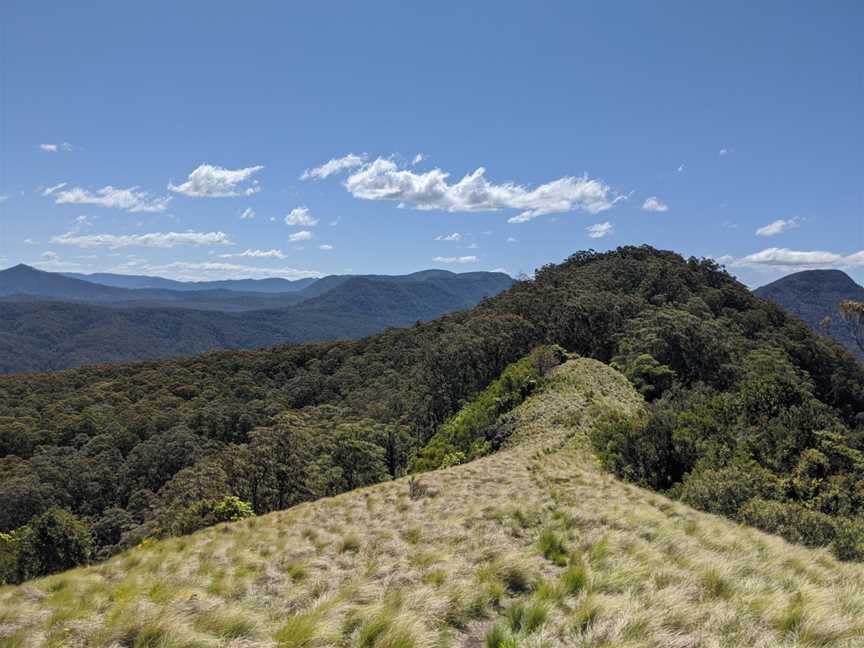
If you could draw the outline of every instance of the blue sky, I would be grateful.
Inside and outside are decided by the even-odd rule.
[[[0,267],[25,261],[47,270],[124,272],[194,279],[372,272],[403,273],[430,267],[527,272],[581,249],[645,243],[691,255],[717,257],[751,286],[806,267],[840,267],[864,281],[864,4],[858,2],[656,2],[223,3],[219,2],[71,3],[7,0],[0,11],[3,32],[0,136]]]

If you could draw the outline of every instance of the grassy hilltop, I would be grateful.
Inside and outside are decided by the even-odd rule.
[[[0,590],[0,646],[119,646],[172,648],[184,646],[283,647],[346,646],[393,648],[452,646],[849,646],[864,645],[864,567],[836,561],[827,550],[802,548],[728,520],[696,511],[648,490],[618,480],[601,469],[589,448],[588,436],[606,409],[635,414],[646,404],[622,374],[595,360],[576,358],[557,368],[543,387],[508,415],[512,433],[501,451],[469,463],[388,482],[232,524],[222,524],[189,536],[146,543],[102,563]]]

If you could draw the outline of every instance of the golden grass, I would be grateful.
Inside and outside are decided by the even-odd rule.
[[[549,387],[514,412],[517,432],[507,449],[475,462],[420,476],[428,494],[411,498],[406,478],[268,515],[137,548],[107,562],[0,590],[0,648],[40,646],[174,647],[293,647],[354,646],[365,648],[600,646],[714,647],[729,646],[864,646],[864,567],[837,562],[828,552],[792,546],[780,539],[689,508],[651,492],[618,481],[600,470],[583,441],[598,407],[639,408],[640,400],[620,374],[597,362],[579,358],[559,367]]]

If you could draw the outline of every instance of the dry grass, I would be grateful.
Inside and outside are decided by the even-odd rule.
[[[603,474],[583,444],[595,407],[638,408],[640,400],[620,375],[596,361],[579,359],[560,367],[550,387],[518,408],[519,430],[508,449],[473,463],[422,475],[426,495],[411,498],[407,479],[395,481],[261,517],[137,548],[105,563],[0,590],[0,648],[35,646],[100,646],[145,648],[282,646],[286,647],[353,646],[368,648],[599,646],[864,646],[864,567],[836,562],[828,553],[791,546],[782,540],[691,509]]]

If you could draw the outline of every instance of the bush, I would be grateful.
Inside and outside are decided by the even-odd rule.
[[[71,568],[85,563],[91,558],[93,543],[90,528],[71,513],[59,508],[52,508],[32,520],[19,532],[21,538],[19,547],[17,571],[19,580],[24,580]]]
[[[228,495],[211,507],[214,523],[234,521],[254,516],[254,513],[250,504],[233,495]]]
[[[813,547],[818,546],[830,546],[837,557],[846,560],[861,560],[864,556],[864,530],[859,523],[808,509],[796,503],[767,501],[755,498],[742,508],[740,515],[742,521],[770,533],[777,534],[791,542]]]
[[[0,532],[0,585],[14,583],[17,579],[17,568],[19,545],[19,539],[17,535],[13,533],[12,534]]]
[[[697,468],[684,479],[679,498],[687,504],[695,508],[712,513],[731,517],[735,517],[743,506],[752,499],[775,500],[782,499],[783,493],[779,480],[770,473],[753,462],[745,464],[738,463],[722,468]]]

